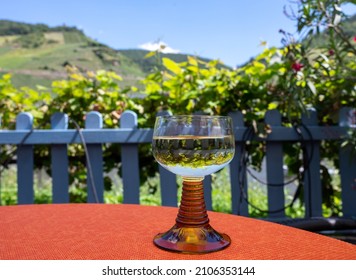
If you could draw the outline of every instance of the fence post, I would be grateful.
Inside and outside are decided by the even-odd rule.
[[[235,149],[235,154],[233,159],[230,163],[229,168],[230,173],[232,208],[232,213],[244,216],[248,216],[248,199],[247,178],[246,169],[243,162],[243,155],[242,153],[247,142],[241,141],[235,141],[236,146]],[[237,111],[229,114],[233,121],[233,128],[245,128],[244,124],[243,115],[241,111]]]
[[[92,203],[103,203],[104,188],[103,171],[103,159],[102,144],[87,144],[88,160],[86,163],[87,169],[87,195],[87,202]],[[100,113],[94,111],[87,113],[85,120],[85,130],[96,129],[101,129],[103,125],[102,116]]]
[[[356,160],[355,148],[349,144],[347,145],[341,145],[339,152],[339,166],[341,183],[342,189],[341,188],[342,204],[342,211],[344,217],[356,217]],[[345,107],[340,110],[339,117],[339,125],[344,127],[348,127],[355,126],[354,120],[356,116],[355,113],[356,113],[355,109],[347,108]]]
[[[67,144],[51,144],[51,172],[53,185],[52,194],[53,195],[52,202],[55,203],[69,203],[69,186],[68,163],[68,159]],[[57,112],[51,116],[51,126],[52,130],[66,130],[68,127],[68,117],[66,114]]]
[[[33,145],[28,145],[24,144],[25,141],[32,132],[33,122],[33,116],[29,113],[20,113],[16,119],[16,130],[25,130],[28,132],[22,140],[22,143],[17,145],[17,172],[18,194],[18,204],[32,204],[34,201],[33,176],[34,170],[34,164]]]
[[[285,212],[283,208],[285,207],[284,187],[283,160],[283,149],[282,142],[278,141],[267,141],[266,146],[266,164],[267,174],[268,190],[268,208],[271,213],[269,213],[269,217],[273,218],[277,218],[285,217]],[[265,119],[265,123],[271,126],[272,131],[274,126],[281,126],[281,114],[276,110],[271,110],[266,112]]]
[[[309,166],[304,166],[304,190],[305,214],[306,217],[313,217],[322,216],[322,193],[320,173],[320,141],[315,141],[311,139],[309,133],[306,133],[307,137],[308,138],[304,139],[307,153],[305,156],[309,157],[303,160],[307,162]],[[313,109],[309,109],[307,113],[302,115],[302,123],[304,127],[304,130],[306,130],[308,126],[318,126],[317,112]]]
[[[124,203],[139,204],[140,182],[139,166],[138,151],[138,144],[127,143],[129,144],[122,144],[121,147],[122,172],[122,176],[124,192]],[[120,120],[121,128],[132,129],[137,129],[137,115],[135,112],[128,110],[123,113]]]
[[[177,188],[176,175],[173,173],[164,168],[159,164],[158,166],[160,178],[161,198],[161,204],[164,206],[172,206],[176,207],[178,203],[177,202]],[[166,111],[161,111],[157,113],[157,116],[165,116],[170,115],[170,112]]]

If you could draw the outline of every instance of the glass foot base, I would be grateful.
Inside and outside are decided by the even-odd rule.
[[[217,251],[226,248],[231,242],[229,235],[219,233],[214,230],[208,223],[207,225],[199,227],[192,227],[180,226],[176,225],[166,232],[158,234],[153,240],[154,244],[162,249],[178,252],[185,253],[199,254]]]

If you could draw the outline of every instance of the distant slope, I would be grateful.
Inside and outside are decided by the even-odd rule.
[[[57,27],[51,28],[42,24],[35,25],[8,21],[0,21],[0,71],[3,73],[9,72],[13,74],[15,86],[34,86],[38,84],[49,86],[52,80],[66,77],[65,65],[73,65],[84,71],[104,69],[115,71],[124,77],[126,81],[135,80],[145,75],[139,66],[126,57],[114,50],[89,38],[81,31],[73,27]]]
[[[161,67],[160,62],[156,57],[144,58],[149,51],[130,49],[132,50],[115,50],[88,37],[80,30],[74,27],[61,26],[57,27],[50,27],[44,24],[30,24],[4,20],[0,20],[0,73],[12,73],[14,84],[18,86],[34,86],[38,84],[49,86],[52,80],[66,78],[65,65],[73,65],[84,71],[93,71],[101,69],[112,70],[116,72],[123,77],[123,85],[138,85],[138,81],[155,68]],[[179,54],[162,54],[162,57],[169,57],[177,62],[186,60],[187,55]],[[208,61],[208,59],[199,58],[202,60]]]
[[[13,35],[24,35],[38,32],[40,33],[51,32],[57,32],[55,31],[64,32],[79,32],[83,34],[82,31],[79,30],[75,27],[70,27],[63,25],[64,26],[52,27],[47,26],[49,25],[41,24],[30,24],[26,23],[7,20],[0,20],[0,36]]]

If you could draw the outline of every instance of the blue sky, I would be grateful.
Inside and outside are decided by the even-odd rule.
[[[53,26],[61,25],[76,26],[84,31],[88,36],[116,49],[141,48],[162,40],[173,51],[206,57],[212,59],[219,59],[228,65],[235,66],[245,62],[262,51],[261,41],[267,41],[268,46],[280,46],[281,36],[278,31],[282,29],[293,34],[296,30],[295,22],[287,18],[283,12],[283,6],[296,7],[288,0],[127,0],[63,0],[59,1],[39,0],[0,0],[0,19],[6,19],[32,23],[43,23]],[[346,10],[348,14],[356,14],[356,5],[348,6]]]

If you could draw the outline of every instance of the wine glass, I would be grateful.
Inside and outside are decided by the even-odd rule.
[[[232,160],[235,150],[235,143],[231,118],[224,116],[185,115],[177,116],[160,116],[156,118],[152,143],[153,155],[161,166],[178,175],[182,176],[183,182],[182,196],[175,225],[169,230],[154,237],[154,244],[163,249],[186,253],[205,253],[220,250],[228,246],[231,241],[228,235],[216,231],[210,226],[204,198],[203,180],[205,176],[220,170]]]

